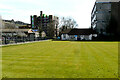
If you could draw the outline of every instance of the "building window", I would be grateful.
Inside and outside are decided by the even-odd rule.
[[[112,10],[109,10],[109,14],[111,11]]]
[[[97,27],[96,26],[96,24],[94,24],[93,28]]]
[[[63,38],[66,38],[66,35],[64,33]]]

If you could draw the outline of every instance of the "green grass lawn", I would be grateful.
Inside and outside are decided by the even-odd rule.
[[[2,49],[2,61],[3,59],[2,68],[3,66],[2,73],[2,77],[7,78],[117,78],[118,76],[118,42],[88,42],[62,41],[47,41],[43,42],[39,42],[26,44],[10,46],[4,46]]]

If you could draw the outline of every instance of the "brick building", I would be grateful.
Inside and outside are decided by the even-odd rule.
[[[54,30],[53,31],[54,34],[52,35],[56,36],[56,31],[57,25],[56,21],[57,23],[59,19],[57,19],[59,18],[52,15],[46,15],[42,13],[44,12],[40,11],[40,16],[35,15],[31,16],[31,25],[33,30],[39,32],[43,32],[44,31],[45,32],[47,37],[51,37],[50,36],[49,30],[50,32],[49,28],[52,27],[53,27]]]

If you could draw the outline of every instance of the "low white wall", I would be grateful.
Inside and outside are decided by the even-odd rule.
[[[62,34],[61,36],[61,40],[69,40],[69,35],[67,34]]]
[[[90,35],[81,35],[81,39],[90,40],[92,40],[92,34]]]
[[[75,35],[69,35],[69,40],[77,40],[77,36],[76,38]]]
[[[81,40],[92,40],[92,34],[90,35],[78,35],[76,38],[75,35],[62,34],[61,36],[61,40],[77,40],[78,36],[79,36]]]

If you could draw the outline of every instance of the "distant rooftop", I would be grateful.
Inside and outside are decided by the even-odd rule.
[[[119,2],[120,0],[96,0],[96,2]]]
[[[97,33],[93,30],[89,28],[85,28],[81,29],[76,28],[74,29],[69,29],[62,32],[62,34],[77,35],[86,35],[95,34]]]
[[[9,22],[14,22],[15,24],[26,25],[29,23],[25,23],[21,21],[14,21],[13,19],[11,20],[4,20],[2,21]]]

